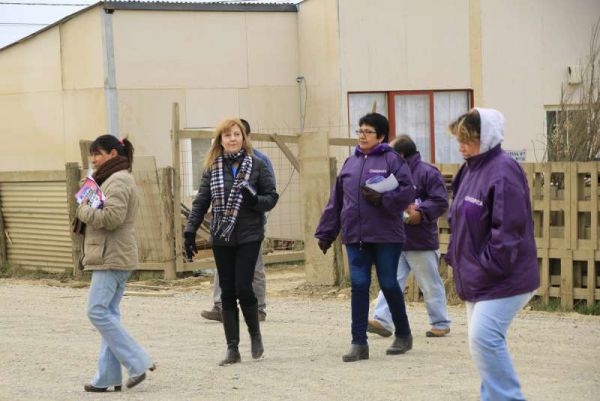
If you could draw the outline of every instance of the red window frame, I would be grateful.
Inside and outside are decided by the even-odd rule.
[[[474,108],[474,93],[473,89],[464,89],[458,88],[456,89],[443,89],[421,90],[405,90],[383,91],[355,91],[347,93],[347,114],[349,119],[350,114],[349,105],[349,97],[354,94],[377,93],[384,93],[387,95],[388,109],[388,118],[390,125],[390,133],[389,137],[390,141],[396,137],[395,108],[394,98],[398,95],[428,95],[429,99],[430,125],[430,160],[435,164],[435,124],[434,101],[434,94],[441,92],[467,92],[469,96],[469,102],[470,108]],[[351,126],[350,121],[348,126]]]

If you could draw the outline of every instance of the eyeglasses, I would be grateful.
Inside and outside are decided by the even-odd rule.
[[[372,130],[367,130],[357,129],[359,130],[355,130],[356,135],[365,135],[376,134],[376,131]]]

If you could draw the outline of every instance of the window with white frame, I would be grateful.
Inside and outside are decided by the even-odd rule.
[[[388,118],[390,122],[390,138],[405,134],[410,136],[415,142],[422,156],[423,160],[434,163],[459,163],[463,160],[458,150],[458,145],[448,132],[447,125],[472,107],[472,90],[425,90],[420,91],[357,92],[348,94],[349,126],[353,137],[360,117],[374,110]]]

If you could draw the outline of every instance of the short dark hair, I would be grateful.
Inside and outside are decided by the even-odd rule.
[[[376,132],[377,138],[384,138],[383,142],[386,143],[389,141],[389,123],[386,117],[378,113],[369,113],[360,118],[359,122],[359,126],[366,125],[370,126],[374,128]]]
[[[406,135],[400,135],[393,141],[392,146],[394,150],[402,156],[406,158],[411,156],[417,153],[417,149],[415,143],[410,136]]]
[[[251,133],[251,129],[250,125],[247,120],[239,118],[242,124],[243,125],[246,132],[246,135],[250,135]]]

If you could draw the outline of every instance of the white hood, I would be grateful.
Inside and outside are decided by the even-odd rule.
[[[479,113],[481,122],[480,145],[480,154],[488,151],[499,144],[503,141],[504,117],[502,113],[494,109],[480,108],[475,108]]]

